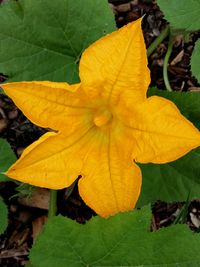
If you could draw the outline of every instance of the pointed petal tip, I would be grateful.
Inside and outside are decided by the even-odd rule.
[[[6,87],[4,88],[12,86],[19,84],[28,83],[25,81],[22,81],[18,82],[6,82],[2,84],[1,83],[1,87]]]
[[[136,20],[133,21],[127,24],[127,25],[131,25],[132,27],[136,27],[136,25],[141,28],[142,23],[143,19],[146,15],[145,13],[144,15]]]
[[[42,188],[46,188],[55,190],[59,190],[63,189],[67,187],[66,185],[62,183],[63,184],[55,183],[48,183],[48,185],[46,186],[43,184],[42,183],[40,184],[36,178],[34,182],[33,178],[32,180],[26,179],[23,177],[22,176],[21,171],[19,174],[15,169],[11,167],[8,171],[4,173],[5,175],[11,179],[15,180],[15,181],[27,184],[38,187]]]
[[[9,87],[10,83],[3,83],[5,84],[1,84],[1,87],[5,92],[8,87]]]
[[[13,90],[13,87],[15,90],[15,86],[17,86],[21,84],[21,85],[25,83],[24,81],[20,82],[10,82],[1,84],[1,86],[5,92],[9,97],[9,92],[12,92],[9,90]]]
[[[15,164],[15,163],[12,165],[11,166],[4,174],[8,177],[12,179],[20,181],[17,176],[15,170],[14,166]]]

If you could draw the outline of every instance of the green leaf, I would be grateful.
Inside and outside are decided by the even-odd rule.
[[[189,199],[199,198],[200,192],[200,164],[199,166],[200,158],[200,149],[198,148],[185,156],[174,162],[168,163],[162,165],[156,164],[146,164],[140,165],[142,170],[143,178],[142,192],[139,200],[137,206],[142,206],[148,203],[153,202],[160,200],[169,202],[178,201],[186,201],[189,194]]]
[[[157,200],[161,200],[170,202],[175,201],[186,201],[189,194],[189,199],[199,198],[200,190],[200,148],[197,148],[178,160],[170,163],[164,164],[140,164],[142,171],[143,177],[142,192],[139,200],[137,204],[138,206],[142,206],[150,202],[154,202]],[[191,121],[200,129],[200,94],[193,93],[168,92],[154,89],[150,89],[148,93],[150,97],[150,95],[158,95],[166,98],[174,102],[178,107],[181,111],[181,113],[185,116]]]
[[[30,257],[31,262],[34,267],[62,267],[71,266],[75,267],[88,266],[137,266],[160,267],[168,266],[172,267],[179,266],[184,267],[199,266],[200,262],[199,245],[200,247],[200,236],[191,232],[186,225],[177,225],[151,233],[149,232],[151,212],[149,208],[146,207],[141,210],[127,213],[122,213],[107,219],[96,217],[91,220],[84,225],[80,225],[73,221],[65,218],[61,216],[52,218],[48,221],[42,234],[41,234],[31,250]]]
[[[164,14],[165,18],[170,24],[173,29],[176,30],[182,31],[183,30],[188,32],[193,31],[199,30],[200,28],[200,18],[199,14],[200,6],[200,1],[198,0],[190,0],[192,1],[184,0],[179,1],[171,0],[157,0],[157,2],[160,8]]]
[[[6,229],[8,225],[8,210],[6,205],[0,197],[0,234],[3,234]]]
[[[0,72],[9,76],[9,81],[36,80],[67,81],[71,83],[79,81],[78,72],[78,65],[80,56],[84,49],[96,40],[115,29],[114,15],[109,7],[107,0],[50,0],[39,0],[35,1],[31,0],[27,0],[11,1],[0,6],[0,16],[1,20],[0,27]]]
[[[200,38],[196,43],[194,49],[193,54],[192,52],[191,63],[191,67],[192,73],[197,79],[200,84]]]
[[[2,139],[0,139],[0,182],[5,181],[9,180],[8,179],[3,173],[4,172],[16,161],[16,157],[9,144],[6,140]]]

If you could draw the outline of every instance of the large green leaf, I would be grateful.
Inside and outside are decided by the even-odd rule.
[[[16,161],[16,157],[10,146],[8,142],[3,139],[0,139],[0,182],[5,181],[9,180],[8,179],[3,173],[4,172]]]
[[[0,197],[0,235],[3,234],[6,229],[8,225],[8,210],[6,205]]]
[[[195,45],[194,50],[192,54],[191,61],[191,67],[192,73],[197,79],[200,84],[200,40],[198,40]]]
[[[189,195],[189,199],[200,198],[200,148],[197,148],[178,160],[170,163],[164,164],[141,164],[140,166],[142,170],[143,175],[143,179],[142,192],[139,200],[137,205],[140,206],[144,205],[150,202],[153,202],[157,200],[172,201],[185,201]],[[153,89],[149,90],[149,95],[157,95],[162,96],[173,101],[178,107],[185,116],[191,121],[200,129],[200,94],[196,93],[189,93],[169,92]]]
[[[0,16],[1,20],[0,27],[0,72],[9,75],[9,81],[34,80],[42,80],[65,81],[73,83],[78,81],[78,65],[80,56],[84,49],[97,39],[115,29],[115,25],[113,13],[109,7],[107,0],[40,0],[35,1],[31,0],[27,0],[11,1],[0,6]]]
[[[150,224],[150,219],[151,213],[149,208],[143,208],[142,210],[126,213],[122,213],[107,219],[96,217],[84,225],[80,225],[73,221],[60,216],[50,219],[47,223],[43,232],[39,237],[32,249],[30,255],[31,262],[34,267],[62,267],[71,266],[75,267],[88,266],[140,266],[169,267],[182,266],[180,267],[200,266],[200,256],[199,252],[200,240],[200,236],[191,232],[185,225],[177,225],[151,233],[149,232]]]
[[[144,164],[139,166],[142,168],[143,180],[142,193],[138,202],[137,206],[142,206],[149,202],[153,202],[157,200],[161,200],[169,202],[176,201],[186,201],[188,197],[191,199],[200,198],[200,150],[199,148],[178,160],[177,161],[161,165],[157,164]]]
[[[189,0],[191,1],[185,0],[178,1],[176,0],[157,0],[157,2],[159,6],[163,12],[165,17],[167,21],[169,21],[173,29],[178,30],[191,31],[195,31],[200,29],[200,18],[199,14],[200,6],[200,1],[198,0]]]

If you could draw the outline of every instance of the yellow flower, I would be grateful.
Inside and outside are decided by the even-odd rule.
[[[78,176],[83,175],[78,184],[80,195],[86,203],[100,215],[105,217],[118,212],[133,209],[139,196],[141,188],[141,172],[135,161],[143,163],[163,163],[175,160],[200,144],[200,135],[198,130],[186,119],[180,113],[176,106],[171,102],[163,98],[155,96],[146,99],[146,93],[150,80],[147,64],[146,50],[141,28],[141,18],[135,22],[129,24],[113,33],[102,38],[93,44],[83,53],[80,63],[80,75],[81,83],[73,85],[46,81],[40,82],[29,82],[11,83],[2,85],[6,93],[13,99],[15,103],[32,122],[42,127],[50,127],[58,132],[48,132],[27,148],[17,162],[8,170],[7,175],[14,179],[37,186],[55,189],[65,188],[71,185]]]

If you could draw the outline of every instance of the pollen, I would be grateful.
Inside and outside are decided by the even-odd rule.
[[[93,120],[95,125],[98,127],[104,126],[105,125],[111,122],[113,116],[109,109],[104,108],[100,110],[99,110],[95,113],[94,118]]]

